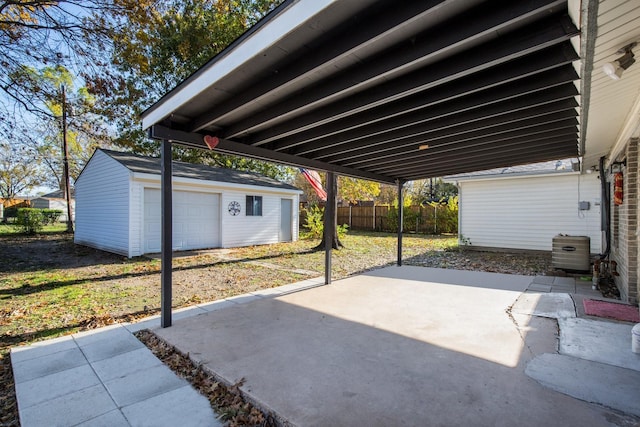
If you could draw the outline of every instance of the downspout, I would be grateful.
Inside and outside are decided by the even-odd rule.
[[[604,234],[604,239],[606,247],[603,253],[599,255],[601,260],[607,258],[610,252],[611,237],[610,220],[610,191],[609,184],[606,180],[605,162],[605,158],[604,156],[599,159],[599,172],[601,184],[601,230]]]

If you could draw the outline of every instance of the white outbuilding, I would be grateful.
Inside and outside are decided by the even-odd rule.
[[[62,222],[67,222],[68,216],[67,204],[65,196],[65,192],[61,190],[59,190],[40,196],[31,200],[31,207],[41,209],[52,209],[61,211],[60,217],[57,219]],[[72,220],[75,220],[75,206],[74,191],[72,187],[71,192],[71,202]]]
[[[558,235],[585,236],[590,237],[590,253],[596,254],[601,252],[600,182],[596,173],[582,173],[573,170],[571,160],[553,161],[447,177],[446,181],[457,183],[459,191],[459,236],[461,244],[480,249],[496,248],[551,251],[553,238]]]
[[[181,162],[173,162],[173,250],[186,250],[236,247],[294,241],[298,239],[298,202],[301,191],[290,185],[256,173]],[[160,159],[98,148],[76,181],[75,188],[76,204],[75,243],[131,257],[161,251]]]

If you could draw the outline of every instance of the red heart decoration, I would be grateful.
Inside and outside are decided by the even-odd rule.
[[[204,135],[204,140],[205,144],[210,148],[208,149],[213,149],[217,146],[219,142],[219,138],[214,136],[206,135],[205,137]]]

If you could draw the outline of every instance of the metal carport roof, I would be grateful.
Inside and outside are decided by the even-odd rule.
[[[467,0],[402,2],[386,0],[302,0],[286,1],[243,36],[142,114],[143,126],[155,137],[204,148],[203,135],[217,136],[220,142],[216,150],[386,182],[396,182],[568,157],[578,156],[577,75],[572,62],[579,59],[569,39],[580,34],[568,14],[566,1],[535,0],[523,1],[476,1]]]
[[[206,149],[205,139],[216,144],[216,151],[327,171],[328,191],[327,216],[333,218],[335,205],[335,173],[401,185],[410,180],[578,156],[578,119],[576,55],[571,38],[580,34],[570,16],[566,0],[481,1],[477,0],[421,1],[373,0],[287,0],[241,37],[142,114],[143,124],[153,138],[163,140],[163,217],[162,326],[171,326],[171,142]],[[325,278],[330,283],[332,221],[327,222]],[[398,232],[398,265],[402,260],[402,232]]]

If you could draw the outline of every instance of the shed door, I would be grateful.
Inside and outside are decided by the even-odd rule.
[[[292,241],[292,199],[281,199],[281,217],[280,226],[279,241],[283,242],[287,242]]]
[[[173,250],[187,250],[220,247],[220,220],[219,195],[217,194],[182,191],[174,191],[173,196]],[[144,253],[155,253],[161,251],[161,190],[144,188]]]

